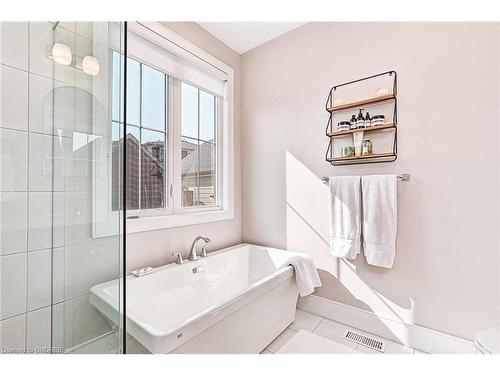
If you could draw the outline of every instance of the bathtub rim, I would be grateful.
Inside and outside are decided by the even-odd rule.
[[[180,324],[172,329],[162,331],[146,324],[143,320],[139,319],[129,312],[127,315],[127,323],[135,326],[144,331],[155,339],[161,339],[174,334],[210,315],[215,315],[229,306],[235,304],[242,304],[238,308],[242,307],[260,295],[280,284],[286,280],[294,276],[294,270],[291,264],[283,267],[243,289],[236,295],[222,300],[218,303],[211,306],[191,316]],[[122,316],[122,308],[119,312],[114,306],[119,302],[104,291],[108,286],[122,282],[123,278],[119,278],[107,282],[96,285],[91,288],[90,301],[99,311],[117,323],[115,319]],[[282,249],[248,243],[242,243],[218,250],[210,251],[206,257],[212,257],[247,246],[251,246],[263,249],[282,251],[286,251],[292,256],[300,253],[298,253]],[[167,271],[170,268],[191,266],[196,267],[204,258],[180,265],[174,263],[170,263],[156,268],[154,273]],[[147,277],[153,274],[138,277],[131,274],[127,275],[126,281],[129,282]],[[120,306],[122,306],[123,299],[119,299]],[[262,293],[257,293],[258,289],[262,289]],[[119,286],[119,293],[123,288]],[[245,298],[246,302],[242,303]]]

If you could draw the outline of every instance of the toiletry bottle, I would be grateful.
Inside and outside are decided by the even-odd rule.
[[[362,146],[362,154],[363,156],[372,155],[373,152],[372,143],[370,139],[366,138],[367,139],[364,139]]]
[[[352,129],[356,129],[357,127],[357,125],[356,116],[353,114],[350,121],[350,127],[351,131]]]
[[[371,126],[371,119],[369,113],[370,112],[367,112],[365,117],[364,126],[366,128]]]
[[[362,113],[363,109],[359,109],[359,114],[356,122],[357,128],[364,128],[365,126],[365,120]]]

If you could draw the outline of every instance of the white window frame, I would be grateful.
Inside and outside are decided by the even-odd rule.
[[[233,102],[234,92],[233,84],[234,76],[234,70],[230,67],[164,26],[156,22],[134,22],[129,24],[129,30],[146,38],[180,57],[184,60],[209,71],[219,74],[225,78],[224,97],[217,113],[223,114],[218,119],[216,126],[217,130],[217,180],[218,207],[180,207],[181,197],[181,117],[179,101],[181,100],[180,81],[174,77],[169,82],[169,96],[175,103],[168,111],[168,118],[167,137],[169,146],[173,148],[174,159],[169,161],[169,174],[173,194],[170,198],[170,185],[166,191],[169,201],[169,206],[173,208],[173,212],[167,209],[153,209],[127,213],[127,216],[140,216],[136,218],[127,220],[127,232],[131,233],[227,220],[234,219],[234,106]],[[172,167],[177,169],[176,173],[172,172]]]
[[[168,147],[172,147],[174,156],[173,160],[167,160],[168,180],[172,187],[173,196],[169,195],[171,187],[167,186],[166,192],[169,208],[127,211],[127,217],[135,217],[127,220],[127,233],[131,233],[213,222],[234,219],[234,70],[227,65],[157,22],[131,22],[129,26],[129,30],[150,40],[186,61],[206,70],[225,78],[224,97],[217,109],[223,115],[216,117],[218,122],[216,126],[217,132],[216,140],[217,158],[216,166],[218,207],[181,207],[181,141],[181,105],[176,104],[181,100],[180,81],[174,77],[169,77],[168,94],[169,103],[174,100],[176,105],[168,107],[167,132]],[[130,56],[141,61],[140,56]],[[177,173],[173,173],[173,168],[179,169]]]

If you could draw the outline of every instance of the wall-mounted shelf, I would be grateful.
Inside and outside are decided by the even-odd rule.
[[[393,153],[389,152],[390,153],[380,153],[369,155],[365,155],[346,157],[339,157],[327,158],[327,160],[331,162],[336,161],[347,161],[364,159],[383,158],[392,157],[397,156]]]
[[[379,104],[387,101],[396,99],[395,95],[389,94],[391,95],[387,95],[379,96],[367,99],[349,103],[338,105],[331,107],[327,108],[327,111],[334,112],[344,110],[361,107],[371,105]]]
[[[326,134],[330,137],[338,137],[350,135],[355,132],[361,131],[368,132],[387,129],[394,129],[395,125],[391,123],[392,124],[387,124],[371,127],[359,129],[340,131],[336,131]]]
[[[368,163],[391,162],[397,160],[397,73],[394,71],[389,71],[378,74],[352,81],[337,85],[331,88],[325,107],[330,116],[325,132],[330,140],[325,159],[334,166]],[[379,151],[370,155],[361,155],[345,157],[340,156],[335,147],[337,138],[352,135],[354,141],[354,133],[361,132],[367,132],[390,131],[393,135],[393,139],[392,150],[383,152]],[[363,128],[340,131],[336,131],[336,122],[334,118],[335,114],[342,111],[350,109],[362,109],[367,106],[373,105],[389,105],[393,106],[393,111],[392,120],[386,124],[372,127]],[[335,92],[341,87],[358,83],[387,75],[392,81],[392,91],[388,94],[364,99],[336,105],[333,105]]]

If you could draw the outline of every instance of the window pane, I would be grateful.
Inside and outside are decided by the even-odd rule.
[[[158,208],[165,207],[165,133],[142,129],[141,168],[141,209]]]
[[[127,126],[127,138],[126,142],[127,146],[126,158],[127,172],[127,209],[139,209],[139,155],[140,133],[139,128],[132,126]]]
[[[210,94],[200,90],[200,128],[199,130],[200,134],[199,138],[203,140],[210,141],[215,141],[215,97]]]
[[[165,74],[142,64],[142,122],[141,126],[156,129],[161,131],[165,131],[165,109],[166,105],[165,96]]]
[[[112,69],[112,120],[118,122],[123,121],[122,117],[123,117],[122,111],[123,109],[123,88],[121,87],[122,83],[123,73],[123,56],[116,52],[113,52],[112,61],[113,66]]]
[[[207,206],[213,206],[217,204],[216,197],[216,163],[215,144],[208,142],[200,141],[199,152],[199,185],[198,196],[199,198],[198,205]]]
[[[197,139],[198,137],[198,89],[190,85],[183,82],[182,85],[182,135],[185,136]]]
[[[141,97],[140,92],[140,63],[130,59],[127,59],[127,124],[139,125],[140,121],[140,101]]]
[[[198,191],[198,183],[199,179],[198,172],[198,140],[189,139],[184,137],[182,139],[182,163],[181,167],[182,172],[181,181],[182,203],[183,207],[195,206],[199,200]]]
[[[115,211],[121,209],[122,203],[120,196],[120,188],[122,185],[122,160],[121,158],[123,154],[122,151],[122,138],[123,130],[119,123],[113,122],[112,125],[112,210]]]

